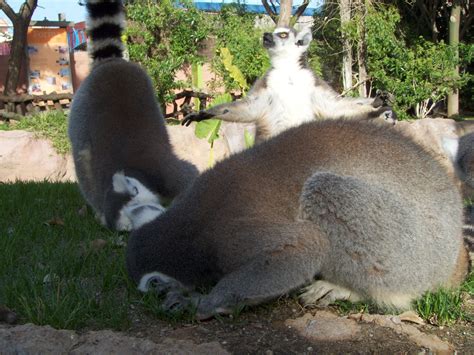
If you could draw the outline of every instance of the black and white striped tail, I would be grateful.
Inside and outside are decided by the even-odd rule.
[[[91,57],[94,63],[104,59],[113,58],[123,58],[124,47],[121,38],[125,24],[125,17],[122,0],[87,0],[86,6],[88,14],[87,23],[87,32],[89,37],[88,50]]]
[[[470,252],[474,252],[474,206],[470,206],[465,209],[465,224],[463,229],[464,235],[465,244],[467,245],[468,249]]]

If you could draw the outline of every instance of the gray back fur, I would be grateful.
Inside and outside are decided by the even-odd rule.
[[[222,162],[199,177],[193,186],[164,214],[132,233],[127,250],[127,266],[131,277],[145,290],[150,280],[158,284],[168,284],[171,277],[183,289],[215,284],[209,295],[176,298],[176,292],[170,292],[165,302],[170,307],[190,302],[198,307],[198,317],[205,318],[217,313],[229,313],[237,303],[254,304],[276,297],[307,284],[317,275],[330,289],[321,296],[345,294],[348,299],[368,298],[378,303],[408,309],[412,300],[428,290],[460,282],[467,267],[462,242],[462,202],[460,193],[443,166],[413,141],[390,129],[373,123],[342,120],[329,120],[304,124]],[[313,303],[312,295],[321,293],[322,285],[318,283],[303,298],[308,303]]]

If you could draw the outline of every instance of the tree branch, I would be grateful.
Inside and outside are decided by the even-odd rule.
[[[8,3],[7,4],[5,0],[0,0],[0,10],[2,10],[9,19],[13,22],[15,22],[18,17],[18,16],[13,10]]]
[[[25,20],[30,20],[35,9],[36,9],[38,0],[27,0],[21,7],[19,13],[21,17]]]
[[[273,6],[270,6],[267,0],[261,0],[264,7],[267,13],[273,21],[276,25],[277,24],[278,18],[277,13],[276,15],[275,7],[273,3],[270,4]]]
[[[309,0],[304,0],[302,4],[299,6],[295,12],[294,17],[295,21],[294,21],[296,24],[296,21],[304,12],[308,6],[309,4]]]

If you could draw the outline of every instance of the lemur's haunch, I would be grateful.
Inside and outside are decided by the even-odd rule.
[[[459,284],[467,273],[468,257],[462,241],[463,207],[460,192],[445,167],[412,140],[386,126],[367,121],[336,119],[310,122],[288,130],[275,137],[219,163],[196,179],[194,184],[165,212],[132,232],[127,247],[127,267],[130,275],[143,291],[151,289],[167,294],[164,304],[165,309],[181,308],[190,305],[197,308],[198,319],[229,313],[238,305],[254,305],[306,286],[302,299],[307,304],[326,305],[338,299],[358,300],[369,299],[379,304],[402,309],[409,308],[413,300],[425,292],[443,286],[454,286]],[[194,291],[207,286],[213,286],[209,294],[199,294]]]
[[[232,103],[218,105],[209,109],[187,115],[182,123],[187,126],[193,121],[199,121],[215,117],[225,121],[249,123],[253,121],[257,125],[256,142],[260,142],[287,129],[315,119],[345,118],[360,119],[368,119],[380,117],[395,122],[395,116],[391,108],[384,103],[380,98],[357,98],[341,97],[324,81],[315,75],[307,65],[306,56],[312,37],[310,30],[306,29],[298,33],[288,28],[276,28],[273,33],[265,33],[263,37],[263,44],[268,50],[271,61],[271,67],[262,78],[256,81],[246,97]]]
[[[174,154],[170,145],[162,114],[156,101],[151,81],[143,69],[122,59],[123,47],[121,36],[125,21],[122,2],[118,0],[88,0],[87,5],[88,15],[87,28],[90,40],[88,50],[93,61],[90,74],[81,85],[74,97],[69,118],[69,131],[77,177],[82,194],[98,215],[103,223],[114,229],[127,230],[135,223],[144,223],[150,211],[154,217],[157,210],[164,210],[160,205],[162,198],[173,198],[188,186],[198,174],[197,169],[189,163],[179,160]],[[125,215],[122,208],[126,208],[130,211]]]

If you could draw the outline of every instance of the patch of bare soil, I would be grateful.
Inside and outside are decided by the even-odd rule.
[[[308,332],[304,335],[293,326],[289,325],[289,320],[296,320],[308,314],[317,318],[319,313],[328,311],[320,310],[305,310],[295,301],[291,299],[283,299],[273,304],[247,310],[236,318],[221,318],[195,324],[173,325],[151,318],[143,318],[136,321],[127,333],[132,336],[149,339],[159,344],[160,339],[167,338],[192,341],[197,344],[213,342],[217,342],[225,349],[231,353],[238,354],[310,354],[315,353],[332,354],[339,353],[362,354],[370,353],[417,354],[424,351],[431,351],[428,347],[419,346],[406,335],[398,333],[392,329],[373,323],[353,321],[356,327],[348,332],[341,332],[341,325],[335,324],[334,334],[327,334],[332,331],[325,326],[323,338],[319,337],[315,340]],[[459,337],[458,339],[452,338],[448,340],[460,341],[452,343],[454,348],[464,349],[474,349],[474,341],[467,342],[466,338]],[[333,309],[334,318],[348,319],[348,317],[339,317]],[[315,327],[311,331],[318,333],[319,328]],[[311,320],[307,324],[311,326]]]

